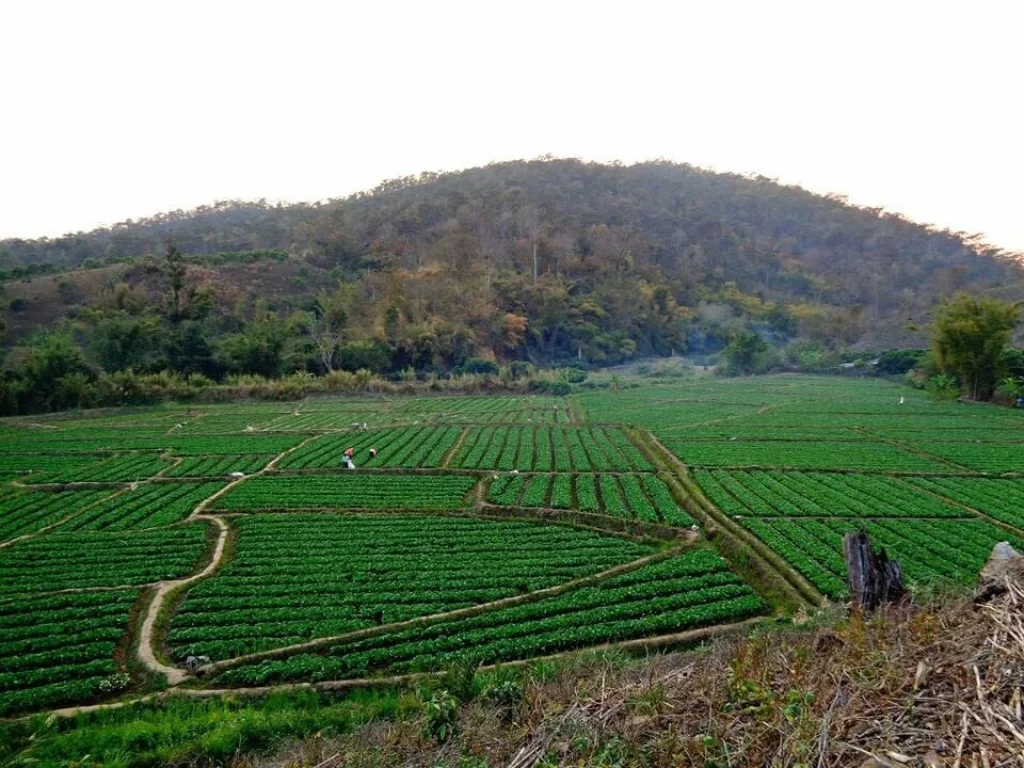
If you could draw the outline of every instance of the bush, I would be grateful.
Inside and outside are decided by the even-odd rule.
[[[934,397],[941,400],[955,400],[961,395],[961,389],[955,376],[945,374],[930,377],[924,388]]]
[[[887,350],[879,355],[876,369],[880,374],[895,375],[902,375],[917,367],[928,355],[928,351],[924,349],[899,349],[897,350]]]
[[[444,688],[434,693],[426,705],[426,714],[427,720],[426,733],[428,737],[433,738],[442,743],[451,738],[456,730],[457,724],[459,701]]]
[[[499,367],[495,362],[482,359],[483,358],[468,358],[461,367],[456,369],[456,373],[463,373],[485,375],[499,375]]]

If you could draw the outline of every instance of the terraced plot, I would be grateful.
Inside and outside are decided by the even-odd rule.
[[[108,490],[84,490],[80,491],[52,492],[38,491],[13,494],[0,502],[0,542],[38,531],[43,528],[53,525],[87,507],[109,497],[112,492]]]
[[[533,657],[599,643],[643,637],[743,619],[760,613],[766,608],[760,599],[728,570],[728,566],[713,552],[704,550],[658,562],[600,582],[597,586],[581,587],[553,597],[456,620],[392,632],[369,639],[336,644],[324,654],[297,654],[288,658],[260,662],[227,671],[216,679],[217,684],[248,685],[297,680],[345,679],[381,672],[392,674],[437,669],[454,663],[483,664]]]
[[[0,599],[0,716],[9,716],[23,712],[84,702],[99,696],[115,693],[128,685],[128,675],[118,676],[119,670],[114,658],[117,645],[127,633],[129,614],[138,597],[137,590],[114,591]]]
[[[180,577],[192,573],[207,547],[207,525],[198,523],[173,528],[117,533],[50,533],[42,537],[24,540],[0,550],[0,597],[23,594],[86,588],[138,585]]]
[[[558,509],[573,509],[648,522],[687,527],[694,524],[692,518],[676,503],[664,482],[654,475],[644,474],[611,475],[565,474],[512,475],[507,473],[494,481],[489,488],[489,500],[493,503],[506,506],[543,507]]]
[[[963,478],[913,478],[908,481],[915,486],[929,492],[954,501],[1018,529],[1024,532],[1024,481],[1013,480]]]
[[[477,482],[477,478],[454,475],[361,475],[348,471],[338,475],[256,477],[242,482],[217,500],[214,508],[227,511],[278,509],[451,509],[465,506],[465,496]]]
[[[994,473],[1024,473],[1024,443],[1006,444],[922,443],[920,449],[972,470]]]
[[[1002,529],[980,519],[945,520],[861,519],[829,519],[819,520],[795,519],[745,518],[742,522],[744,526],[793,566],[824,594],[836,599],[847,596],[842,542],[844,534],[864,528],[877,546],[883,546],[890,556],[898,559],[910,584],[937,583],[943,581],[968,584],[973,583],[996,543],[1009,539],[1018,548],[1024,546],[1024,541],[1010,536]]]
[[[686,464],[701,467],[749,467],[815,469],[840,468],[866,471],[944,473],[956,471],[948,465],[883,443],[851,442],[781,442],[731,441],[718,443],[706,442],[693,442],[675,436],[663,438],[662,443]]]
[[[498,522],[428,516],[333,516],[290,514],[250,516],[237,521],[239,532],[236,555],[223,572],[193,588],[172,625],[170,641],[179,659],[198,652],[219,659],[488,602],[560,584],[650,554],[647,546],[570,528],[521,522]]]
[[[173,463],[154,454],[135,454],[111,458],[100,462],[87,465],[56,469],[32,476],[25,481],[33,484],[50,483],[77,483],[130,482],[149,478],[172,466]]]
[[[468,431],[458,452],[451,462],[452,467],[530,471],[649,471],[652,467],[639,449],[633,445],[622,430],[612,428],[558,429],[519,427],[485,427]]]
[[[947,518],[965,517],[964,511],[919,491],[907,481],[886,476],[789,472],[699,470],[693,475],[708,497],[727,514],[737,516],[774,517]]]
[[[154,483],[144,485],[132,490],[127,490],[96,504],[76,515],[61,527],[61,531],[119,531],[167,526],[178,523],[188,517],[199,503],[225,486],[223,481],[202,483]]]
[[[25,480],[35,474],[44,475],[60,472],[77,472],[96,465],[102,460],[98,457],[89,455],[56,456],[33,454],[6,454],[0,460],[0,474],[6,477],[16,477],[25,476]]]
[[[283,459],[278,465],[281,470],[339,467],[345,450],[351,446],[355,451],[354,460],[357,467],[367,468],[384,467],[420,467],[435,468],[441,466],[442,461],[461,435],[461,429],[450,427],[402,427],[395,428],[326,435],[313,440]],[[377,450],[376,456],[369,455],[371,447]]]
[[[206,457],[200,456],[186,458],[163,474],[169,478],[196,478],[221,477],[236,472],[241,472],[245,474],[252,474],[261,470],[275,457],[271,455],[227,455]]]

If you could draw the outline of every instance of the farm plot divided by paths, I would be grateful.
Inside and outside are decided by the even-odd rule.
[[[781,375],[745,380],[698,380],[583,392],[571,398],[523,397],[318,398],[294,403],[242,403],[13,419],[0,423],[0,482],[0,541],[0,716],[107,699],[141,689],[126,656],[134,651],[154,675],[199,686],[249,686],[395,675],[437,669],[453,663],[496,663],[743,622],[780,608],[772,590],[743,582],[735,570],[690,528],[711,519],[721,535],[744,537],[780,574],[803,579],[824,596],[844,598],[843,533],[863,527],[902,562],[910,583],[972,582],[995,541],[1024,539],[1023,419],[1013,411],[945,404],[883,381]],[[211,656],[211,675],[192,680],[182,667],[185,656]],[[356,471],[340,468],[342,453],[353,447]]]
[[[674,526],[687,527],[694,525],[694,521],[677,503],[663,480],[651,474],[595,475],[593,474],[564,474],[503,475],[493,482],[489,489],[488,501],[498,505],[513,507],[569,509]]]
[[[239,519],[235,558],[217,575],[193,587],[172,624],[169,641],[178,659],[194,653],[220,659],[486,603],[546,588],[651,554],[651,549],[628,541],[570,528],[522,522],[503,522],[427,516],[299,515],[260,515]]]
[[[452,467],[483,469],[560,472],[613,471],[646,471],[652,469],[650,463],[622,431],[614,428],[564,429],[556,428],[502,427],[488,427],[469,431],[463,440],[461,448],[451,462]]]
[[[727,564],[712,551],[702,550],[650,564],[561,594],[510,607],[387,633],[361,640],[341,641],[319,654],[299,652],[283,658],[256,662],[230,669],[213,680],[216,685],[261,685],[286,681],[343,679],[380,673],[395,674],[424,671],[452,664],[485,664],[540,656],[590,645],[666,634],[714,624],[735,622],[764,612],[766,605],[730,571]]]

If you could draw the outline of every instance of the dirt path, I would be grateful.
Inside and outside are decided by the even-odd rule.
[[[199,515],[192,518],[210,520],[220,529],[211,561],[202,571],[183,579],[160,582],[156,593],[149,606],[141,628],[137,655],[140,662],[153,673],[164,676],[170,686],[176,686],[189,677],[187,672],[179,668],[167,666],[157,659],[153,649],[153,639],[155,623],[168,594],[180,587],[193,583],[208,576],[219,567],[223,558],[229,531],[227,523],[218,517],[203,515]]]
[[[746,548],[754,558],[761,561],[765,573],[776,576],[798,602],[809,607],[822,605],[827,601],[810,582],[767,546],[724,513],[707,498],[689,475],[689,467],[669,450],[649,431],[644,431],[643,435],[649,449],[657,452],[658,463],[670,473],[680,483],[700,514],[709,519],[701,521],[706,530],[709,521],[714,523],[721,535],[726,535]]]
[[[234,480],[201,501],[193,510],[187,521],[206,520],[213,522],[218,528],[218,536],[210,563],[202,570],[186,578],[157,583],[157,591],[148,607],[140,632],[137,654],[138,659],[148,670],[165,678],[171,687],[178,685],[190,677],[189,673],[182,669],[164,664],[157,657],[154,650],[154,633],[157,620],[168,595],[180,588],[205,578],[213,573],[223,562],[230,526],[220,517],[205,512],[218,499],[248,479],[261,475],[273,469],[279,461],[318,437],[312,436],[297,445],[279,454],[258,472]]]

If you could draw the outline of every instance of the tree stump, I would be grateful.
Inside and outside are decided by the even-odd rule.
[[[858,532],[847,534],[844,538],[844,552],[848,573],[848,584],[854,604],[866,610],[873,610],[883,603],[899,600],[905,593],[902,570],[898,561],[889,559],[883,547],[874,552],[866,531],[862,529]]]

